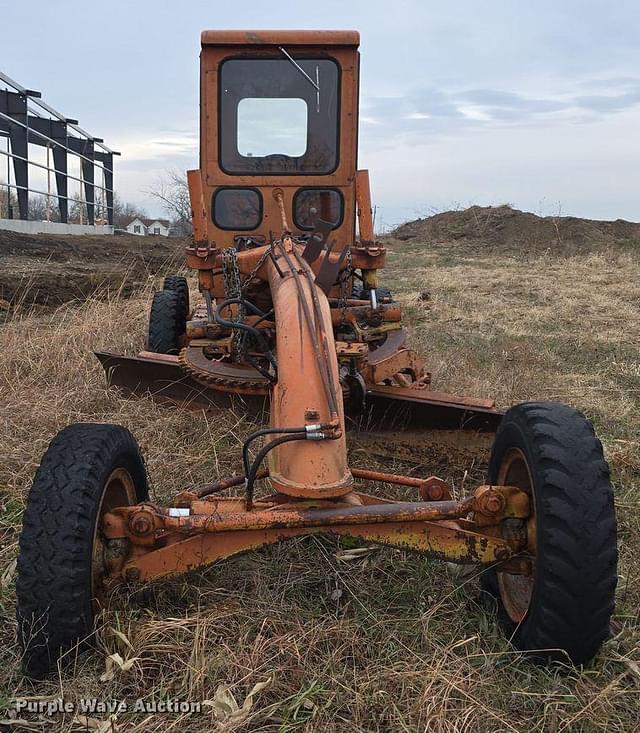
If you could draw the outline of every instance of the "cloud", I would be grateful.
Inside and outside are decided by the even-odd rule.
[[[638,88],[640,85],[640,78],[631,76],[609,76],[607,77],[596,77],[577,80],[574,85],[578,87],[582,86],[594,89],[600,89],[605,88],[609,90],[618,89]]]
[[[581,96],[575,98],[575,103],[578,107],[602,114],[618,112],[629,108],[640,102],[640,89],[634,92],[614,95],[603,95]]]
[[[122,155],[122,161],[135,167],[141,162],[149,162],[162,163],[163,159],[187,158],[197,160],[198,140],[195,133],[191,135],[184,134],[172,136],[166,135],[162,136],[151,132],[147,136],[126,139],[119,141],[119,148]]]
[[[457,109],[466,119],[480,121],[488,121],[492,119],[488,109],[482,107],[477,105],[460,105]]]
[[[571,103],[567,100],[552,98],[542,98],[528,97],[517,93],[498,90],[477,89],[465,91],[454,95],[458,98],[488,110],[492,110],[496,113],[489,117],[498,116],[504,112],[510,113],[519,112],[528,114],[544,114],[566,109]]]
[[[612,77],[608,79],[586,79],[568,91],[552,91],[546,95],[523,94],[517,91],[491,88],[450,89],[419,87],[407,89],[403,95],[364,98],[362,106],[362,116],[367,124],[367,139],[362,141],[365,146],[370,142],[388,148],[401,141],[419,144],[437,137],[448,136],[475,129],[514,127],[530,127],[534,125],[582,124],[595,121],[629,109],[640,103],[640,79],[632,77]],[[576,95],[575,88],[582,92]]]

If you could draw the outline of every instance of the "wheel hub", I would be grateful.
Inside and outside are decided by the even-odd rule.
[[[499,471],[498,478],[498,485],[516,486],[529,495],[531,512],[529,519],[521,530],[526,528],[527,538],[527,549],[535,557],[536,552],[535,513],[535,506],[531,473],[524,453],[518,448],[511,448],[506,454]],[[498,587],[505,609],[512,621],[519,624],[523,621],[529,608],[535,584],[535,563],[532,563],[532,573],[525,575],[517,575],[504,572],[497,572]],[[505,531],[511,532],[512,528],[508,526]]]
[[[103,516],[116,507],[136,504],[136,494],[134,482],[128,471],[123,468],[117,468],[110,475],[105,483],[103,495],[98,509],[94,531],[91,572],[91,588],[94,604],[102,605],[107,591],[105,587],[105,576],[111,575],[110,571],[119,561],[124,559],[128,550],[128,542],[119,540],[107,540],[100,529]]]

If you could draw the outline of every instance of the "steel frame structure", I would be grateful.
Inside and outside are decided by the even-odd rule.
[[[69,195],[69,179],[80,183],[80,200],[88,225],[96,224],[96,189],[102,193],[101,204],[106,210],[108,224],[113,226],[113,157],[121,154],[105,146],[103,139],[90,134],[80,127],[77,120],[66,117],[42,100],[40,92],[25,88],[0,71],[0,82],[5,88],[0,90],[0,136],[7,139],[7,149],[0,152],[7,160],[7,182],[0,181],[0,187],[6,188],[8,201],[10,191],[15,191],[18,204],[18,218],[9,205],[9,218],[29,219],[29,193],[46,196],[49,205],[52,197],[57,199],[60,221],[65,224],[69,222],[69,200],[73,200]],[[29,171],[32,166],[47,171],[47,176],[55,175],[56,192],[38,190],[29,185]],[[49,164],[49,154],[46,165],[29,159],[29,144],[42,146],[52,153],[53,165]],[[69,173],[68,155],[76,156],[80,163],[80,177]],[[96,166],[102,178],[102,185],[96,181]],[[12,168],[14,183],[10,182]]]

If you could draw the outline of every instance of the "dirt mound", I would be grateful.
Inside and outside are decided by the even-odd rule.
[[[0,229],[0,301],[34,303],[53,306],[76,299],[82,299],[97,290],[121,290],[126,296],[150,277],[181,266],[185,243],[185,239],[154,237],[120,236],[74,236],[28,235]]]
[[[523,249],[528,250],[554,249],[570,252],[605,248],[611,246],[640,245],[640,224],[622,220],[610,221],[601,221],[569,217],[542,217],[506,206],[494,207],[474,206],[464,210],[440,213],[433,216],[409,222],[398,227],[389,235],[402,241],[413,240],[434,243],[460,240],[472,243],[480,243],[491,248]]]

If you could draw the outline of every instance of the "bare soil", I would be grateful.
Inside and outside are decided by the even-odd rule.
[[[528,252],[549,250],[557,254],[571,254],[612,247],[640,246],[640,224],[622,220],[602,221],[570,217],[554,216],[540,217],[535,214],[521,211],[505,205],[497,207],[486,207],[474,206],[464,210],[446,212],[405,223],[392,232],[391,236],[401,241],[413,241],[429,244],[458,242],[467,243],[480,243],[485,250],[507,249]]]
[[[0,229],[0,300],[6,304],[27,303],[54,306],[70,301],[83,299],[99,290],[120,292],[126,297],[139,288],[152,276],[167,270],[181,262],[186,240],[179,238],[121,236],[74,236],[28,235]]]

